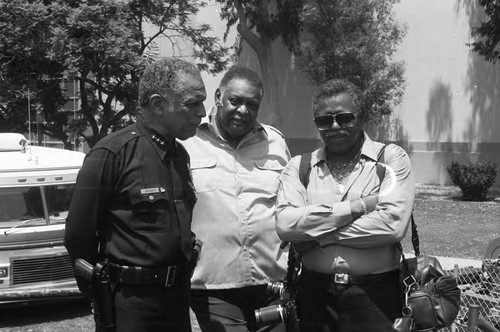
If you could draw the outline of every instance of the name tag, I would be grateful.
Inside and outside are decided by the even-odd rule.
[[[155,193],[159,193],[160,191],[161,190],[157,187],[153,187],[155,188],[145,188],[140,190],[141,194],[145,195]]]

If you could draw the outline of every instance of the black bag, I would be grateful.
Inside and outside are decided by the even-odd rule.
[[[415,252],[415,257],[407,259],[404,256],[401,244],[398,247],[402,256],[400,277],[404,290],[404,300],[403,317],[396,320],[393,326],[393,331],[406,332],[412,332],[417,331],[422,332],[433,331],[451,325],[458,314],[460,306],[460,291],[456,279],[452,276],[445,274],[438,260],[434,257],[426,255],[421,255],[419,249],[419,241],[415,223],[412,214],[411,218],[412,236],[412,242]],[[410,321],[414,321],[413,326]]]
[[[414,320],[411,316],[407,315],[400,318],[397,318],[393,324],[392,329],[393,332],[416,332],[416,329]]]

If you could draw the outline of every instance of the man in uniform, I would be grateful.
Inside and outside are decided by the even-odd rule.
[[[92,265],[102,264],[111,282],[114,326],[108,330],[121,332],[154,331],[191,331],[189,311],[189,294],[191,271],[190,260],[195,236],[190,229],[192,210],[196,199],[190,176],[188,154],[175,138],[183,140],[194,135],[205,113],[203,102],[206,98],[206,90],[198,69],[192,64],[176,58],[166,58],[153,63],[145,70],[140,83],[139,100],[142,111],[135,124],[107,136],[97,143],[87,156],[78,177],[75,191],[66,224],[65,243],[72,260],[83,259]],[[95,286],[77,276],[77,280],[83,293],[95,295]],[[105,330],[96,316],[96,330]],[[98,298],[97,302],[107,299]]]
[[[192,279],[191,306],[203,331],[215,332],[222,331],[257,331],[254,310],[269,305],[268,282],[283,280],[288,255],[280,255],[280,241],[275,230],[275,201],[278,188],[278,177],[291,156],[281,133],[273,127],[259,123],[257,118],[263,93],[262,81],[254,71],[241,67],[232,67],[226,72],[215,94],[215,108],[206,122],[202,123],[195,136],[183,142],[191,157],[191,166],[197,197],[197,203],[193,212],[193,229],[203,246],[198,264]],[[283,331],[282,324],[265,331]]]

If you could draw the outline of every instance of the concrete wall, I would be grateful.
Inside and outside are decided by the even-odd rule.
[[[395,57],[406,61],[407,79],[407,86],[403,102],[399,107],[397,112],[408,138],[408,147],[419,183],[427,183],[448,184],[449,180],[445,168],[453,160],[465,161],[490,160],[500,164],[500,119],[498,108],[500,97],[500,66],[485,62],[483,58],[471,52],[467,44],[473,41],[471,37],[471,27],[477,26],[483,17],[482,12],[473,1],[461,0],[403,0],[396,8],[397,17],[408,25],[408,34]]]

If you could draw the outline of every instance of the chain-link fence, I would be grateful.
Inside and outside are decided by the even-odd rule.
[[[461,305],[459,313],[455,322],[451,327],[442,331],[462,332],[466,332],[470,331],[468,324],[469,311],[478,309],[479,313],[478,324],[479,331],[491,331],[500,330],[500,259],[485,259],[482,264],[482,268],[464,267],[455,266],[455,269],[448,272],[456,277],[460,288],[462,292],[461,297]]]

